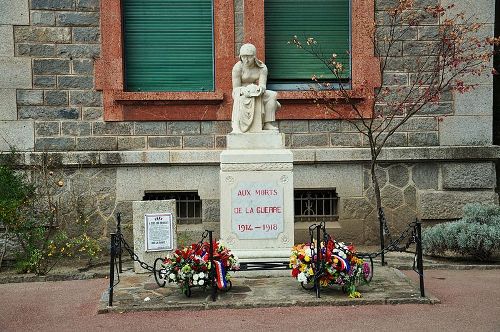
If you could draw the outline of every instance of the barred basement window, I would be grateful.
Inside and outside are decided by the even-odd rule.
[[[334,221],[338,220],[338,211],[337,207],[338,203],[338,197],[335,189],[296,189],[294,192],[294,216],[295,222],[307,222]]]
[[[163,200],[176,199],[177,223],[182,224],[193,224],[202,222],[201,213],[201,200],[197,192],[146,192],[142,200]]]

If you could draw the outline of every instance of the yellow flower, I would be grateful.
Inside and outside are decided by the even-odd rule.
[[[356,291],[354,293],[353,291],[350,295],[349,293],[349,298],[361,298],[361,293]]]
[[[306,262],[310,262],[311,258],[310,257],[306,255],[304,258],[305,263]]]
[[[312,268],[311,267],[308,271],[309,275],[314,275],[314,272]]]

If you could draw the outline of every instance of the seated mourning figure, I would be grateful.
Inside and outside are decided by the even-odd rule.
[[[271,130],[276,131],[279,129],[272,124],[275,120],[275,113],[281,106],[277,100],[277,93],[266,89],[267,77],[268,71],[266,65],[256,58],[256,49],[254,45],[250,44],[244,44],[240,50],[240,61],[235,64],[232,70],[233,101],[232,122],[232,133],[260,132],[263,130]]]

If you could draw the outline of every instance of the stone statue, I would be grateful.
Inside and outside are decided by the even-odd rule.
[[[240,50],[240,61],[235,64],[232,70],[233,100],[232,123],[232,133],[259,132],[263,130],[279,130],[272,123],[275,119],[275,113],[281,106],[277,100],[277,92],[266,89],[267,77],[268,71],[266,65],[256,58],[256,49],[254,45],[250,44],[244,44]]]

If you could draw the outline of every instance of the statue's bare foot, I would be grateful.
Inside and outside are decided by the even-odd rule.
[[[278,128],[270,123],[268,122],[269,123],[265,123],[263,129],[266,130],[278,130]]]

